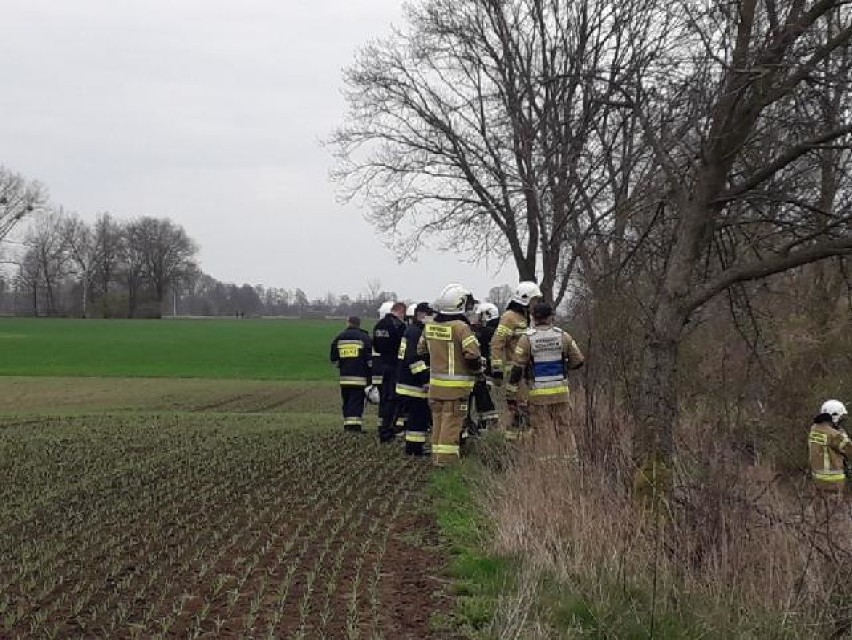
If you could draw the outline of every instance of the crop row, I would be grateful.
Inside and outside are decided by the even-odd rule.
[[[0,427],[0,637],[329,637],[370,638],[381,634],[383,606],[380,587],[385,549],[398,515],[408,507],[422,486],[426,468],[405,460],[367,438],[321,429],[286,429],[270,416],[172,416],[72,417],[43,424]]]

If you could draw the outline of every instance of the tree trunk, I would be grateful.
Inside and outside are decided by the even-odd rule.
[[[128,318],[134,318],[137,304],[137,287],[129,283],[128,284]]]
[[[664,299],[659,302],[652,327],[646,341],[646,348],[638,399],[638,418],[633,442],[636,471],[634,488],[637,500],[646,506],[651,505],[668,493],[671,487],[671,472],[674,453],[674,430],[678,417],[677,361],[680,337],[683,325],[683,317],[672,299]]]

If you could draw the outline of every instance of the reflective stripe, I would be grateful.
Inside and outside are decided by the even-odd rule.
[[[466,338],[462,341],[462,347],[467,347],[470,345],[475,343],[478,344],[478,340],[475,335],[471,335]]]
[[[428,366],[426,365],[424,361],[417,361],[408,366],[412,374],[417,374],[428,370]]]
[[[432,444],[432,453],[435,454],[454,455],[459,456],[459,445],[436,444]]]
[[[427,398],[428,394],[424,388],[415,386],[398,383],[396,387],[396,393],[404,396],[416,398]]]
[[[383,376],[377,376],[373,375],[371,379],[373,385],[378,386],[382,385],[383,380]]]
[[[430,384],[435,387],[450,388],[472,389],[474,387],[475,379],[471,376],[460,376],[440,374],[433,373],[431,377]]]
[[[452,341],[452,327],[444,324],[427,324],[425,327],[425,340]]]
[[[502,359],[494,358],[492,356],[491,366],[492,364],[492,371],[502,371],[503,367],[503,361]]]
[[[363,420],[360,418],[344,418],[343,424],[346,426],[355,425],[360,426],[363,424]]]
[[[809,442],[813,444],[822,445],[827,445],[828,441],[828,438],[826,434],[817,432],[812,432],[809,437]]]
[[[828,482],[843,482],[845,479],[845,473],[842,471],[835,471],[812,472],[813,479]]]
[[[567,386],[561,385],[560,386],[531,389],[529,392],[529,397],[538,396],[543,396],[565,394],[569,394],[569,389]]]
[[[405,418],[398,418],[395,423],[396,426],[399,427],[403,427],[405,424]]]
[[[417,432],[407,431],[405,437],[405,442],[421,443],[425,443],[427,439],[425,433],[421,432]]]
[[[350,376],[340,376],[340,382],[341,386],[362,386],[367,387],[368,382],[366,377]]]
[[[356,345],[360,347],[361,347],[365,346],[362,340],[339,340],[337,345]]]
[[[505,388],[506,392],[513,393],[517,393],[518,389],[518,386],[516,385],[507,384]]]
[[[495,332],[496,335],[510,335],[512,334],[512,330],[508,327],[506,325],[500,324],[497,328]]]

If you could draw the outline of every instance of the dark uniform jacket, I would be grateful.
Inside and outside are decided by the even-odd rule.
[[[388,314],[376,324],[373,331],[373,347],[376,353],[378,353],[382,366],[385,371],[396,371],[398,355],[400,346],[406,327],[404,323],[392,314]]]
[[[340,385],[345,386],[366,386],[370,384],[372,347],[371,341],[368,333],[362,329],[349,327],[337,336],[331,344],[330,357],[331,362],[337,364],[340,372]]]
[[[495,332],[499,324],[499,317],[489,321],[484,325],[479,326],[474,333],[478,338],[482,355],[486,361],[485,372],[488,377],[492,377],[491,350],[491,342]]]
[[[427,391],[426,386],[429,382],[429,370],[424,358],[417,351],[418,344],[423,333],[424,323],[415,321],[406,328],[399,350],[398,359],[398,373],[396,391],[398,395],[417,398],[427,398]]]

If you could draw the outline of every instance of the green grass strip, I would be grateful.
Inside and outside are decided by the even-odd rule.
[[[475,500],[474,491],[486,483],[485,472],[479,461],[468,459],[460,466],[437,471],[432,475],[431,490],[441,534],[452,557],[449,569],[453,582],[453,592],[456,597],[456,610],[451,625],[456,632],[470,638],[490,638],[490,629],[499,598],[513,587],[513,563],[488,552],[487,547],[493,528]]]

